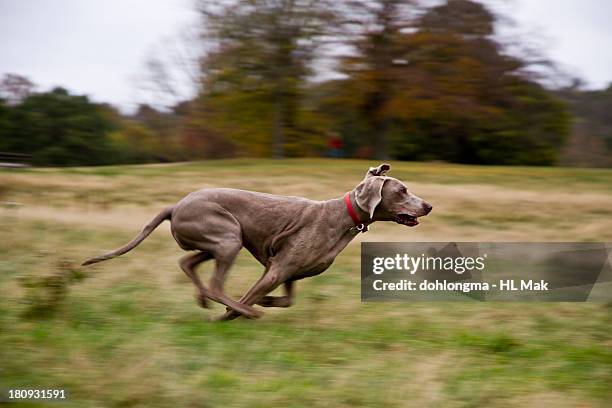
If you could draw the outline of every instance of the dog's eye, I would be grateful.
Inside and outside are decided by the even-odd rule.
[[[401,193],[405,194],[407,193],[407,189],[406,187],[402,187],[400,191]]]

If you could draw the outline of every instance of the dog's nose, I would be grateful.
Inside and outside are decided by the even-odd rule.
[[[432,205],[426,202],[423,202],[422,207],[425,213],[425,215],[430,213],[433,207],[432,206]]]

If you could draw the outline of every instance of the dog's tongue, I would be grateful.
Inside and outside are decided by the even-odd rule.
[[[412,227],[418,225],[419,223],[416,218],[405,214],[400,214],[397,216],[395,221],[400,224]]]

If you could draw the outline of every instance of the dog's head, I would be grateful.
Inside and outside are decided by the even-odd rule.
[[[432,209],[431,205],[408,190],[405,184],[395,178],[384,176],[390,169],[390,165],[383,164],[375,168],[371,167],[368,171],[364,179],[355,189],[356,202],[360,209],[369,214],[371,221],[394,221],[400,224],[412,227],[419,224],[417,218],[428,214]]]

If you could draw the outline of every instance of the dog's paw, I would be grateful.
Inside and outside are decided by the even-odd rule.
[[[202,294],[196,294],[196,299],[197,303],[203,308],[207,308],[206,309],[210,308],[210,306],[206,296]]]
[[[220,319],[224,316],[232,318],[236,318],[237,317],[242,316],[248,319],[257,319],[261,318],[264,314],[263,312],[256,309],[250,306],[241,305],[241,310],[237,310],[228,306],[226,307],[226,311],[224,315],[219,316]]]
[[[242,314],[245,318],[252,319],[257,319],[261,318],[264,314],[264,313],[252,307],[244,305],[241,305],[241,310],[237,310],[238,313]]]

